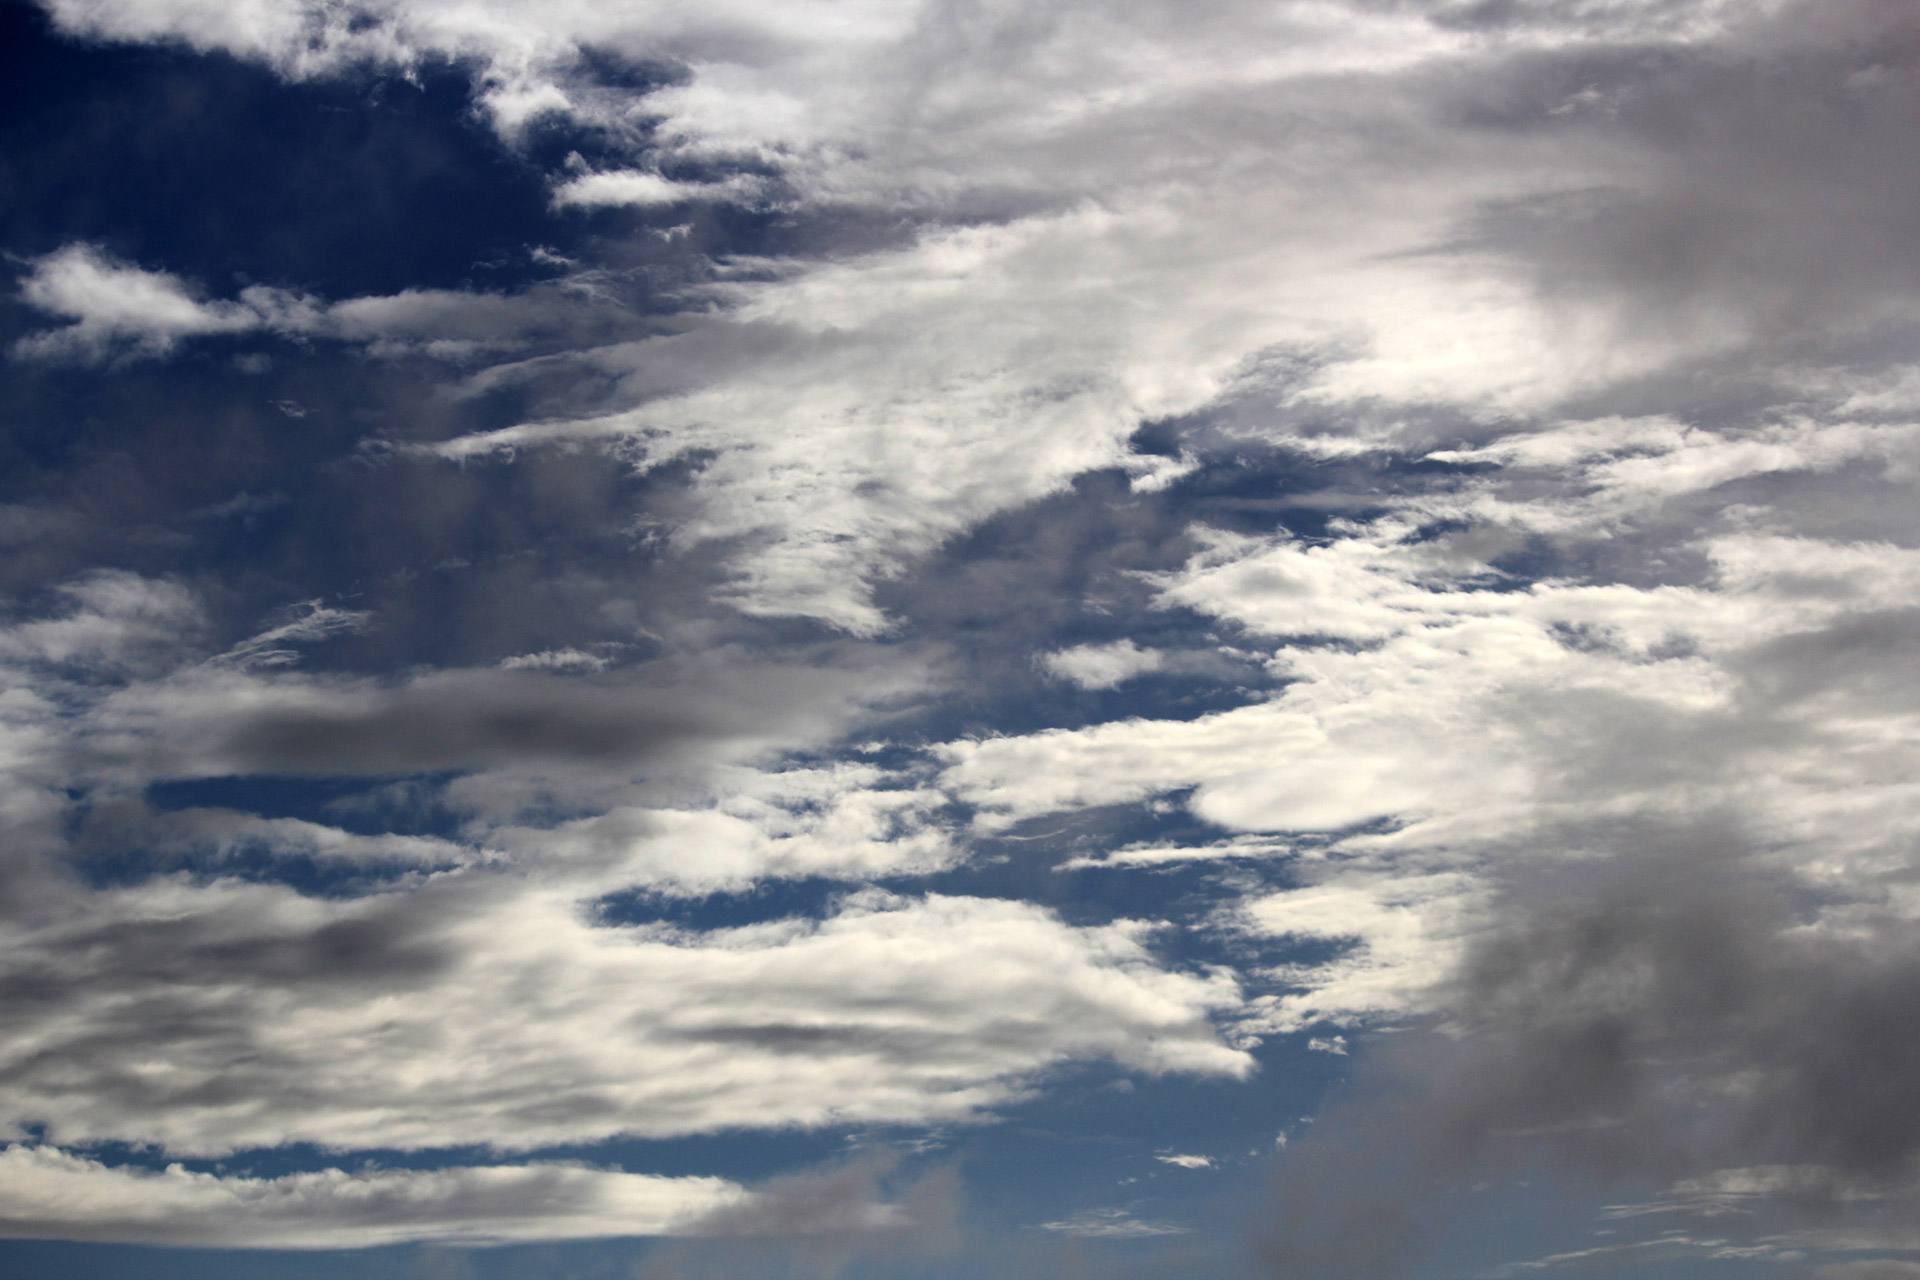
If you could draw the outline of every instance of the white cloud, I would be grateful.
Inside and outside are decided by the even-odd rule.
[[[1154,1157],[1160,1162],[1186,1169],[1213,1168],[1213,1160],[1206,1156],[1190,1154],[1165,1154]]]
[[[585,174],[565,182],[554,191],[553,200],[556,205],[592,208],[614,206],[654,206],[680,203],[747,199],[758,193],[760,184],[752,179],[738,178],[715,182],[691,182],[670,180],[654,172],[635,170],[616,170]]]
[[[1125,1208],[1091,1209],[1066,1219],[1039,1224],[1042,1230],[1072,1236],[1100,1239],[1140,1239],[1189,1233],[1191,1229],[1180,1225],[1138,1217]]]
[[[580,902],[597,884],[483,869],[449,873],[349,902],[314,900],[277,886],[168,880],[52,904],[13,924],[5,965],[43,995],[11,1002],[0,1113],[39,1118],[51,1142],[145,1142],[190,1155],[303,1141],[343,1149],[489,1145],[517,1150],[622,1135],[669,1136],[727,1129],[860,1124],[932,1124],[978,1119],[1066,1061],[1109,1057],[1137,1071],[1244,1077],[1251,1059],[1222,1043],[1210,1020],[1238,1009],[1240,993],[1227,975],[1170,973],[1152,960],[1141,924],[1072,928],[1037,906],[980,899],[857,894],[823,920],[790,919],[708,932],[595,923]]]
[[[561,1163],[348,1172],[337,1168],[265,1178],[190,1172],[177,1163],[157,1172],[114,1166],[49,1147],[16,1145],[0,1149],[0,1236],[225,1248],[334,1249],[423,1242],[471,1244],[698,1233],[705,1218],[750,1203],[751,1195],[737,1184],[719,1178],[649,1176]]]
[[[1188,846],[1147,845],[1073,859],[1072,866],[1138,866],[1208,857],[1289,856],[1300,888],[1252,894],[1239,908],[1242,925],[1261,934],[1346,943],[1334,960],[1265,975],[1288,991],[1262,999],[1249,1027],[1271,1033],[1374,1022],[1436,1007],[1455,960],[1488,919],[1486,894],[1517,865],[1581,855],[1579,824],[1732,813],[1820,892],[1880,899],[1904,862],[1897,833],[1916,811],[1912,661],[1903,637],[1920,602],[1920,568],[1910,531],[1862,504],[1843,512],[1777,501],[1698,517],[1701,495],[1763,477],[1771,487],[1901,483],[1912,473],[1907,427],[1803,420],[1711,431],[1652,420],[1571,422],[1500,441],[1470,456],[1505,468],[1413,491],[1372,522],[1338,521],[1318,541],[1197,531],[1203,547],[1182,570],[1155,578],[1160,602],[1240,625],[1284,683],[1267,701],[1185,720],[1136,720],[946,743],[942,785],[976,809],[982,830],[1087,806],[1133,803],[1188,789],[1194,815],[1246,836]],[[1516,581],[1488,563],[1531,538],[1552,538],[1571,561],[1604,547],[1621,579]],[[1833,531],[1850,519],[1894,538],[1853,541],[1794,529],[1796,517]],[[1641,566],[1687,564],[1681,583]]]
[[[1243,1077],[1253,1064],[1215,1029],[1243,1000],[1230,974],[1171,970],[1154,958],[1145,921],[1075,928],[1039,906],[978,898],[851,893],[825,914],[708,931],[611,922],[599,910],[607,898],[749,889],[771,876],[866,877],[940,869],[959,856],[937,817],[945,794],[875,766],[750,767],[785,732],[811,742],[835,719],[813,720],[833,673],[816,663],[799,668],[800,720],[778,729],[780,692],[733,659],[723,666],[726,694],[753,709],[739,721],[705,701],[717,688],[688,679],[599,688],[600,677],[489,670],[441,673],[398,686],[313,677],[276,656],[360,620],[318,607],[209,658],[195,598],[175,585],[110,574],[81,580],[55,617],[0,628],[0,663],[12,686],[0,702],[0,814],[17,857],[68,856],[76,778],[91,786],[85,838],[109,844],[137,829],[145,855],[182,871],[111,889],[48,876],[3,919],[7,1037],[0,1047],[0,1116],[42,1125],[50,1142],[143,1142],[191,1155],[306,1141],[332,1148],[536,1147],[634,1134],[669,1136],[729,1129],[978,1121],[1068,1062],[1107,1058],[1136,1071]],[[462,753],[499,731],[502,758],[464,781],[493,796],[549,744],[538,805],[584,772],[596,816],[532,828],[518,806],[478,807],[459,839],[349,832],[317,822],[204,808],[153,814],[138,799],[151,779],[269,769],[416,774],[450,743]],[[285,885],[220,878],[229,858],[264,853],[386,873],[354,897],[311,897]],[[669,776],[647,804],[624,734]],[[884,672],[862,661],[843,683],[870,697]],[[605,750],[616,736],[606,769],[578,756]]]
[[[292,620],[269,628],[246,639],[211,660],[213,664],[256,669],[288,666],[300,661],[301,651],[294,646],[367,629],[373,616],[365,611],[344,610],[313,600],[297,606]]]
[[[644,98],[670,145],[685,152],[779,155],[822,189],[842,191],[860,180],[941,189],[961,180],[1060,184],[1105,159],[1095,147],[1062,166],[1063,140],[1123,142],[1116,124],[1175,110],[1226,88],[1243,94],[1286,79],[1402,70],[1437,56],[1470,52],[1490,35],[1433,23],[1445,8],[1300,0],[1278,5],[1219,3],[1201,13],[1167,0],[1114,7],[1078,0],[1036,14],[1017,6],[985,7],[960,20],[928,0],[809,1],[778,5],[742,0],[691,7],[566,1],[532,14],[503,0],[372,0],[347,13],[314,0],[251,0],[237,5],[190,0],[51,0],[48,7],[66,30],[114,39],[176,39],[270,62],[288,75],[313,76],[369,59],[403,66],[432,54],[478,61],[484,99],[508,132],[543,109],[565,111],[606,123],[620,124],[632,100],[596,85],[577,63],[584,47],[679,63],[690,73]],[[1779,4],[1702,3],[1679,7],[1647,0],[1601,6],[1540,6],[1497,36],[1508,48],[1548,47],[1574,39],[1710,41],[1769,15]],[[940,92],[902,99],[938,72]]]
[[[611,414],[523,425],[448,446],[453,455],[562,439],[618,440],[646,465],[692,453],[713,456],[694,481],[706,504],[675,540],[744,542],[731,600],[753,613],[812,616],[861,634],[886,628],[868,588],[984,516],[1056,491],[1085,470],[1124,465],[1149,489],[1182,468],[1129,455],[1125,442],[1141,421],[1194,413],[1232,389],[1253,358],[1278,346],[1344,352],[1312,392],[1322,400],[1442,398],[1483,408],[1534,405],[1598,376],[1671,359],[1605,333],[1571,345],[1521,280],[1487,262],[1431,254],[1480,203],[1613,180],[1619,157],[1514,131],[1492,140],[1435,125],[1415,87],[1388,80],[1437,59],[1462,68],[1487,55],[1487,41],[1411,10],[1331,3],[1219,6],[1197,20],[1187,6],[1062,4],[1049,18],[991,7],[958,24],[938,5],[546,6],[536,21],[508,5],[418,1],[358,7],[354,17],[293,1],[221,11],[196,4],[66,0],[51,9],[70,29],[131,39],[173,34],[309,76],[366,56],[403,63],[431,52],[480,60],[484,94],[505,126],[545,104],[616,124],[631,110],[662,117],[656,136],[669,154],[760,157],[804,200],[942,212],[975,204],[1038,211],[927,229],[911,246],[814,265],[782,264],[777,279],[716,289],[727,311],[697,334],[638,344]],[[562,203],[651,202],[745,191],[744,177],[692,185],[637,169],[575,176],[556,191]],[[587,46],[684,64],[687,78],[634,100],[591,85],[576,57]],[[1675,26],[1659,5],[1611,9],[1601,27],[1689,41],[1725,31],[1720,9]],[[1547,14],[1502,36],[1504,47],[1546,47],[1595,34],[1591,14],[1568,27]],[[349,334],[377,300],[336,304],[310,322]],[[440,337],[449,354],[472,353],[481,339]],[[1330,147],[1341,158],[1341,183],[1325,184]]]
[[[604,670],[610,664],[607,658],[572,648],[567,648],[517,655],[504,659],[498,665],[504,669],[517,670],[594,671]]]
[[[0,661],[69,668],[92,679],[146,673],[181,661],[204,622],[198,600],[180,584],[119,571],[98,571],[63,585],[56,594],[65,608],[56,616],[23,621],[0,630]]]
[[[295,818],[267,818],[221,809],[192,809],[152,816],[144,834],[148,854],[176,856],[188,864],[209,864],[217,868],[243,854],[264,854],[274,858],[305,858],[333,864],[391,865],[409,869],[458,866],[474,861],[478,855],[472,847],[449,839],[386,833],[362,834]]]
[[[1331,961],[1279,970],[1269,975],[1295,991],[1260,1000],[1260,1026],[1282,1035],[1322,1024],[1353,1026],[1427,1010],[1435,986],[1451,975],[1461,944],[1485,917],[1475,880],[1463,874],[1395,875],[1336,873],[1308,887],[1250,897],[1240,908],[1244,928],[1271,936],[1344,943],[1348,946]],[[1346,1052],[1343,1039],[1332,1037],[1315,1040],[1309,1047],[1337,1053]]]
[[[1051,675],[1086,689],[1113,689],[1137,676],[1157,669],[1162,665],[1163,655],[1154,650],[1141,650],[1129,638],[1102,645],[1082,645],[1042,655],[1041,664]]]
[[[1243,836],[1201,845],[1132,844],[1100,854],[1077,856],[1059,864],[1058,869],[1063,871],[1099,867],[1147,867],[1184,862],[1281,858],[1296,851],[1290,842],[1249,836]]]
[[[713,783],[713,808],[650,809],[623,806],[551,828],[506,827],[487,832],[489,845],[543,860],[611,859],[627,883],[673,894],[745,890],[763,879],[822,876],[845,880],[930,873],[957,864],[963,854],[934,816],[948,801],[944,794],[870,766],[842,764],[829,769],[795,769],[766,773],[736,767],[720,770]]]
[[[13,350],[25,358],[98,360],[119,352],[150,356],[165,354],[185,337],[256,329],[267,323],[262,309],[239,302],[206,302],[196,299],[179,278],[169,273],[150,271],[116,261],[97,247],[76,243],[36,261],[21,283],[21,296],[30,306],[72,321],[63,327],[19,339]]]
[[[1058,809],[1133,801],[1197,784],[1193,809],[1211,820],[1244,831],[1337,831],[1388,818],[1402,825],[1400,845],[1475,829],[1486,836],[1519,829],[1557,805],[1682,803],[1701,784],[1721,785],[1768,810],[1788,792],[1750,788],[1739,752],[1765,753],[1763,738],[1723,738],[1716,726],[1768,713],[1740,668],[1747,654],[1875,612],[1920,606],[1920,559],[1902,547],[1735,533],[1697,547],[1719,572],[1700,586],[1538,583],[1523,591],[1475,584],[1476,564],[1447,565],[1447,544],[1405,540],[1405,527],[1388,522],[1321,547],[1222,538],[1167,583],[1163,599],[1234,619],[1258,631],[1306,637],[1274,649],[1273,668],[1294,680],[1270,701],[1185,721],[1130,721],[946,745],[946,784],[994,825]],[[1317,635],[1364,643],[1364,648],[1310,642]],[[1907,712],[1888,706],[1888,728]]]
[[[1574,393],[1758,340],[1739,306],[1682,332],[1617,323],[1611,298],[1543,291],[1502,247],[1463,231],[1490,210],[1643,180],[1658,148],[1545,102],[1510,129],[1463,127],[1462,86],[1519,77],[1523,60],[1605,39],[1764,45],[1776,5],[1545,6],[1477,31],[1450,10],[1314,0],[1277,5],[1084,4],[983,7],[962,21],[933,3],[542,6],[538,16],[494,0],[390,0],[345,11],[300,0],[226,7],[175,0],[60,0],[49,8],[67,29],[116,38],[175,38],[268,61],[289,75],[318,75],[369,58],[402,67],[430,54],[474,60],[484,98],[507,133],[540,109],[568,110],[616,131],[657,119],[647,161],[752,159],[806,204],[911,213],[925,228],[911,245],[810,263],[752,264],[759,279],[721,284],[691,303],[696,331],[580,357],[619,382],[606,412],[526,423],[446,445],[448,457],[563,440],[604,439],[645,465],[698,454],[700,510],[672,532],[678,546],[721,541],[740,548],[727,598],[752,614],[809,616],[862,635],[887,629],[870,588],[982,518],[1060,490],[1078,473],[1125,467],[1143,489],[1166,483],[1185,465],[1130,454],[1126,441],[1142,421],[1191,415],[1259,385],[1249,371],[1272,352],[1314,352],[1321,367],[1275,398],[1275,410],[1403,402],[1455,404],[1482,421],[1534,411]],[[297,298],[257,307],[193,303],[179,323],[304,325],[381,343],[404,300],[352,300],[309,314]],[[555,193],[562,203],[650,202],[747,191],[747,177],[681,184],[639,167],[570,177]],[[628,92],[596,84],[579,55],[588,48],[684,69],[670,84]],[[402,346],[466,358],[502,348],[497,334],[405,334]],[[445,300],[477,318],[501,303],[465,295]],[[1300,434],[1295,412],[1262,428],[1281,439]],[[138,329],[166,345],[176,331]]]
[[[188,339],[218,334],[263,333],[355,343],[375,356],[425,355],[454,362],[516,353],[541,340],[602,338],[620,331],[621,309],[587,291],[569,290],[567,281],[513,295],[451,290],[406,290],[396,295],[354,298],[331,302],[261,285],[248,286],[233,300],[206,300],[177,275],[120,262],[92,244],[76,243],[32,261],[19,294],[33,308],[69,322],[19,338],[12,351],[17,358],[91,363],[164,356]]]

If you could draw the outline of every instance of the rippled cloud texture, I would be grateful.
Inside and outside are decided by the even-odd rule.
[[[1886,1280],[1920,1266],[1920,11],[1904,0],[748,0],[507,3],[502,0],[45,0],[2,8],[0,398],[0,1259],[17,1275],[1440,1277],[1575,1273]]]

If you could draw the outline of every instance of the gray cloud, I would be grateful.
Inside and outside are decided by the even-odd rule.
[[[523,761],[636,764],[696,742],[749,729],[742,709],[714,708],[707,717],[661,705],[674,699],[642,689],[607,687],[522,673],[491,672],[433,678],[387,693],[349,693],[312,706],[243,711],[222,727],[211,754],[237,772],[368,774],[420,772]]]
[[[1357,1089],[1279,1163],[1276,1220],[1258,1234],[1256,1253],[1281,1274],[1315,1277],[1404,1273],[1444,1232],[1447,1199],[1473,1180],[1548,1163],[1605,1191],[1672,1184],[1663,1215],[1709,1215],[1724,1245],[1731,1209],[1740,1239],[1791,1230],[1808,1219],[1831,1221],[1855,1203],[1910,1196],[1920,1165],[1920,1110],[1909,1083],[1920,1068],[1920,935],[1909,914],[1876,897],[1851,902],[1813,894],[1725,823],[1679,830],[1641,824],[1553,833],[1554,842],[1586,852],[1521,872],[1439,996],[1438,1026],[1377,1045]]]
[[[1919,279],[1920,237],[1908,212],[1920,195],[1920,165],[1909,142],[1920,116],[1920,25],[1909,6],[1869,0],[1788,5],[1737,27],[1732,39],[1691,48],[1624,45],[1559,49],[1514,57],[1454,96],[1451,108],[1476,127],[1560,136],[1594,160],[1594,184],[1489,206],[1470,233],[1479,246],[1528,263],[1542,292],[1564,315],[1608,313],[1623,342],[1662,340],[1689,357],[1735,345],[1753,362],[1878,361],[1876,327],[1910,322]]]
[[[887,1231],[929,1231],[953,1226],[957,1189],[950,1170],[923,1175],[891,1201],[882,1195],[881,1182],[898,1169],[899,1159],[885,1153],[860,1156],[838,1167],[787,1175],[756,1186],[752,1199],[718,1207],[695,1224],[696,1233],[733,1237],[864,1236]]]
[[[1497,1140],[1505,1131],[1547,1130],[1605,1167],[1657,1171],[1665,1161],[1718,1167],[1769,1164],[1825,1166],[1840,1174],[1893,1182],[1910,1175],[1920,1148],[1920,1107],[1907,1083],[1920,1068],[1920,930],[1888,901],[1816,904],[1710,829],[1695,836],[1652,833],[1615,837],[1640,843],[1598,868],[1562,868],[1538,900],[1509,902],[1500,928],[1473,948],[1450,1004],[1468,1038],[1463,1060],[1442,1078],[1437,1092],[1452,1099],[1448,1125],[1463,1144]]]
[[[1816,1269],[1812,1274],[1814,1280],[1911,1280],[1920,1275],[1920,1262],[1881,1259],[1830,1264]]]
[[[751,1196],[718,1207],[693,1223],[684,1235],[710,1238],[705,1242],[679,1240],[647,1257],[635,1280],[678,1280],[682,1277],[753,1275],[836,1276],[855,1261],[911,1265],[948,1255],[959,1247],[960,1183],[953,1167],[940,1167],[911,1178],[902,1177],[897,1154],[881,1151],[858,1154],[842,1163],[778,1177],[753,1187]]]
[[[281,669],[288,658],[276,631],[208,661],[188,664],[178,642],[169,650],[175,667],[165,676],[91,690],[58,722],[75,764],[126,784],[147,778],[253,774],[296,776],[375,776],[470,770],[609,779],[653,769],[691,777],[716,763],[830,737],[862,710],[918,692],[927,677],[911,653],[886,653],[875,660],[852,649],[828,647],[771,661],[728,647],[603,673],[504,668],[450,669],[393,680],[317,676]]]

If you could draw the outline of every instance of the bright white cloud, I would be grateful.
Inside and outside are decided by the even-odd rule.
[[[1059,870],[1064,871],[1098,867],[1148,867],[1173,863],[1281,858],[1296,851],[1290,842],[1252,836],[1242,836],[1211,843],[1194,845],[1137,843],[1095,855],[1080,855],[1059,864]]]
[[[1794,790],[1752,788],[1748,771],[1770,752],[1766,738],[1727,740],[1720,726],[1774,714],[1740,667],[1771,646],[1843,624],[1846,618],[1920,606],[1915,554],[1893,546],[1736,534],[1697,547],[1718,572],[1708,585],[1642,587],[1543,582],[1521,591],[1474,583],[1479,564],[1448,564],[1448,544],[1407,540],[1392,521],[1320,547],[1220,537],[1167,585],[1163,600],[1231,618],[1256,631],[1304,638],[1274,650],[1273,667],[1293,681],[1270,701],[1185,721],[1130,721],[949,744],[947,784],[993,824],[1063,808],[1134,801],[1197,784],[1194,811],[1232,828],[1254,831],[1338,831],[1389,818],[1405,828],[1390,840],[1405,845],[1477,830],[1483,837],[1521,829],[1557,805],[1690,803],[1700,785],[1726,786],[1768,812]],[[1818,733],[1794,711],[1801,750],[1817,750]],[[1892,703],[1882,709],[1890,738],[1909,711]],[[1870,771],[1856,775],[1861,794],[1885,789]]]
[[[422,1242],[473,1244],[695,1233],[712,1214],[749,1205],[752,1196],[736,1183],[713,1177],[659,1177],[557,1163],[348,1172],[337,1168],[265,1178],[190,1172],[176,1163],[158,1172],[111,1166],[51,1147],[14,1145],[0,1151],[0,1238],[44,1238],[180,1246],[286,1249],[335,1249]]]
[[[1213,1160],[1207,1156],[1191,1154],[1162,1154],[1155,1157],[1160,1162],[1187,1169],[1213,1168]]]
[[[207,302],[196,299],[178,277],[118,262],[96,247],[77,243],[36,261],[21,283],[21,297],[33,307],[71,321],[66,326],[20,339],[13,350],[21,357],[97,360],[119,352],[150,356],[165,354],[185,337],[261,328],[267,321],[262,309],[239,302]]]
[[[747,198],[755,194],[760,184],[750,179],[730,179],[718,182],[684,182],[671,180],[652,172],[635,170],[618,170],[586,174],[568,181],[555,190],[553,198],[556,205],[592,208],[614,206],[648,206]]]
[[[516,655],[502,660],[499,665],[504,669],[515,670],[599,671],[610,665],[607,658],[571,648]]]
[[[16,358],[90,363],[164,356],[188,339],[221,334],[258,333],[349,342],[376,356],[420,355],[459,362],[515,354],[540,341],[604,337],[632,318],[590,291],[570,290],[568,280],[513,295],[451,290],[407,290],[391,296],[352,298],[331,303],[259,284],[242,289],[234,300],[208,300],[179,276],[118,261],[95,246],[77,243],[32,261],[20,285],[20,297],[36,310],[67,322],[24,336],[12,348]]]
[[[1172,973],[1153,961],[1142,924],[1071,928],[1037,906],[980,899],[857,894],[824,920],[791,919],[706,933],[596,922],[582,907],[584,884],[484,870],[452,873],[358,900],[328,903],[273,886],[169,881],[92,895],[9,925],[8,971],[37,974],[46,998],[13,1003],[0,1112],[36,1117],[56,1143],[128,1141],[204,1155],[298,1141],[343,1148],[456,1146],[481,1140],[509,1150],[627,1135],[667,1136],[736,1128],[965,1122],[1020,1096],[1044,1072],[1074,1059],[1111,1058],[1139,1071],[1244,1077],[1252,1060],[1221,1042],[1210,1019],[1237,1010],[1241,996],[1228,975]],[[158,1038],[148,1012],[175,1029]],[[85,970],[64,964],[85,948]]]
[[[1156,651],[1139,649],[1131,640],[1123,639],[1109,644],[1077,646],[1042,655],[1041,664],[1051,675],[1086,689],[1113,689],[1137,676],[1157,669],[1162,665],[1163,655]]]
[[[1269,936],[1345,944],[1339,955],[1323,963],[1288,967],[1268,975],[1292,990],[1277,997],[1263,997],[1258,1017],[1263,1029],[1284,1035],[1320,1025],[1355,1026],[1429,1010],[1437,986],[1453,974],[1460,946],[1486,917],[1474,879],[1462,874],[1396,875],[1335,873],[1305,887],[1252,897],[1241,907],[1244,927]],[[1346,1052],[1344,1042],[1337,1036],[1309,1046],[1336,1053]]]
[[[1149,844],[1074,858],[1068,866],[1146,866],[1200,858],[1291,857],[1302,887],[1248,897],[1239,920],[1258,934],[1344,943],[1333,961],[1267,975],[1287,990],[1262,1000],[1255,1024],[1275,1033],[1378,1021],[1433,1006],[1462,948],[1486,922],[1485,895],[1512,860],[1579,855],[1578,824],[1736,812],[1823,892],[1879,894],[1872,878],[1901,863],[1895,834],[1916,810],[1910,660],[1900,636],[1920,604],[1920,563],[1910,545],[1796,534],[1783,508],[1736,510],[1702,528],[1691,514],[1700,494],[1756,478],[1815,487],[1845,467],[1856,477],[1910,475],[1907,427],[1799,421],[1723,433],[1650,421],[1574,422],[1503,441],[1469,458],[1502,457],[1507,469],[1410,495],[1377,521],[1339,523],[1320,541],[1197,531],[1203,547],[1182,570],[1156,578],[1161,608],[1186,608],[1240,626],[1285,683],[1269,700],[1188,720],[1135,720],[946,744],[943,785],[976,809],[983,829],[1087,806],[1135,803],[1187,788],[1195,815],[1248,836],[1189,846]],[[1686,532],[1649,541],[1650,554],[1690,557],[1689,581],[1514,581],[1484,559],[1520,545],[1515,532],[1580,547],[1680,518]],[[1426,521],[1449,521],[1452,531],[1431,537]]]
[[[617,808],[550,828],[501,827],[486,834],[488,845],[542,861],[612,860],[620,878],[657,892],[694,894],[748,889],[763,879],[823,876],[846,880],[893,875],[926,874],[955,865],[963,854],[934,816],[948,802],[945,794],[867,766],[844,764],[828,770],[797,769],[765,774],[738,768],[724,770],[714,782],[715,807],[698,809]]]
[[[1472,51],[1488,34],[1445,21],[1457,7],[1443,3],[1389,7],[1315,0],[1263,5],[1234,0],[1201,8],[1157,0],[1120,7],[1070,0],[1038,13],[1017,5],[981,5],[960,16],[929,0],[806,1],[780,5],[740,0],[691,7],[566,1],[533,13],[502,0],[369,0],[346,11],[314,0],[256,0],[234,5],[192,0],[51,0],[47,7],[67,30],[114,39],[176,39],[270,62],[289,75],[316,75],[369,59],[402,65],[433,55],[477,60],[485,99],[502,127],[511,130],[538,112],[557,110],[615,123],[632,104],[598,87],[578,64],[581,49],[611,50],[644,61],[677,61],[689,74],[646,95],[672,145],[685,151],[779,155],[823,187],[843,189],[860,178],[939,189],[955,179],[1070,182],[1088,159],[1050,176],[1037,161],[1073,137],[1125,138],[1115,123],[1166,112],[1226,89],[1242,93],[1285,79],[1405,69],[1437,56]],[[1531,6],[1498,36],[1507,47],[1538,47],[1585,39],[1708,41],[1769,16],[1780,4],[1708,2],[1684,6],[1641,0],[1616,4]],[[938,73],[938,90],[902,100]]]

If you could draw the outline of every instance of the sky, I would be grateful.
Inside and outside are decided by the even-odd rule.
[[[1554,1280],[1920,1280],[1920,5],[1892,0],[0,0],[0,1272],[25,1280]]]

